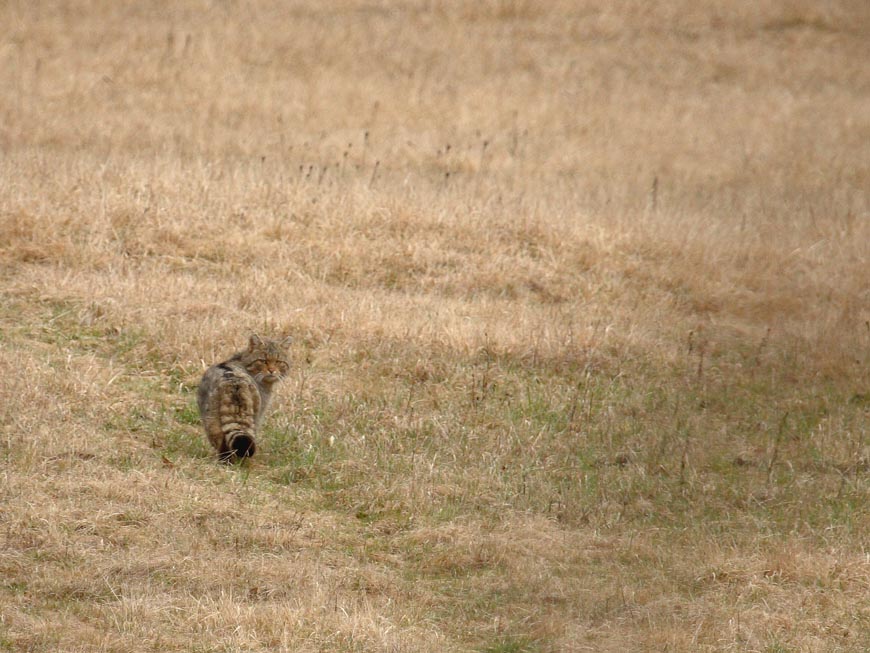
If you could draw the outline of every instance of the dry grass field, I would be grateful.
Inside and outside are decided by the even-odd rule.
[[[63,2],[0,2],[0,651],[434,652],[691,651],[825,652],[870,650],[870,8],[865,0],[534,2],[530,0]],[[201,431],[194,396],[201,373],[245,344],[250,333],[294,336],[294,363],[249,465],[217,465]]]

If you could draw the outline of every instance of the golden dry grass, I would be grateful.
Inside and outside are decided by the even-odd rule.
[[[0,493],[0,649],[15,651],[863,651],[869,649],[870,288],[870,13],[865,2],[465,2],[302,2],[4,3],[0,8],[0,372]],[[252,331],[296,336],[294,373],[284,386],[252,464],[229,468],[215,464],[200,430],[192,392],[205,366],[233,352]]]

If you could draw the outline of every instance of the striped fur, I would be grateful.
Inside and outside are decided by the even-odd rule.
[[[270,402],[275,384],[285,376],[290,369],[286,349],[291,341],[290,337],[280,341],[265,340],[256,335],[252,335],[247,348],[224,362],[211,366],[205,373],[200,383],[197,395],[199,408],[206,435],[222,461],[231,462],[255,455],[257,431]]]

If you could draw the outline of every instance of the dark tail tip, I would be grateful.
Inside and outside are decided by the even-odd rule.
[[[235,455],[239,459],[253,456],[256,450],[256,446],[253,437],[245,433],[236,433],[229,439],[229,448]]]

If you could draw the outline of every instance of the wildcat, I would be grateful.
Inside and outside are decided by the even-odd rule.
[[[254,455],[256,448],[256,433],[272,397],[274,385],[289,372],[287,349],[293,339],[274,340],[264,339],[255,334],[250,337],[247,349],[237,353],[224,362],[214,365],[207,369],[199,385],[197,396],[200,413],[207,437],[217,451],[220,460],[229,463]]]

